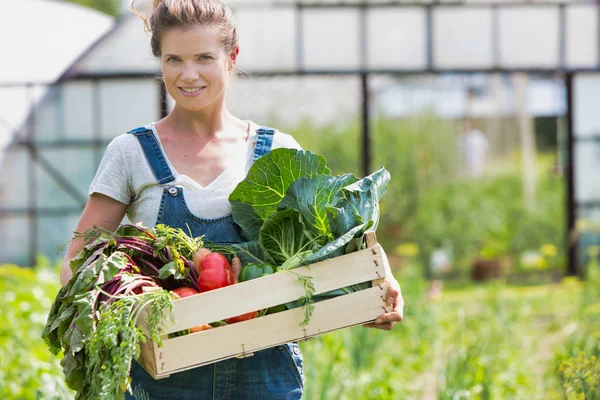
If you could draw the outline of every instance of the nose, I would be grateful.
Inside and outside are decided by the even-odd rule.
[[[195,63],[184,63],[182,71],[181,76],[182,79],[188,81],[193,81],[197,79],[198,77],[198,72]]]

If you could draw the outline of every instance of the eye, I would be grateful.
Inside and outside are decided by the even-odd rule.
[[[180,58],[175,56],[169,56],[166,60],[166,62],[173,63],[171,62],[176,62],[180,61]]]
[[[209,55],[203,55],[199,56],[199,59],[203,61],[209,60],[213,59],[213,57]]]

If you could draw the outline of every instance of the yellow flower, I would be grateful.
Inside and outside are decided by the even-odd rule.
[[[395,253],[400,256],[409,257],[415,257],[419,255],[419,251],[420,251],[418,244],[417,244],[413,242],[408,242],[397,245],[395,248]]]
[[[557,255],[558,251],[557,247],[551,244],[543,244],[540,248],[541,253],[545,256],[548,257],[553,257]]]

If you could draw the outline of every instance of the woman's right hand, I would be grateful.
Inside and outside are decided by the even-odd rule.
[[[98,226],[111,231],[115,231],[121,223],[126,212],[128,206],[112,198],[102,194],[95,193],[90,196],[76,228],[76,232],[85,232],[95,226]],[[84,240],[80,238],[72,241],[69,245],[63,260],[63,264],[61,268],[60,279],[62,285],[66,285],[73,275],[70,266],[70,260],[76,256],[85,245]]]

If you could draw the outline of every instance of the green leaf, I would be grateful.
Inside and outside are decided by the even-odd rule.
[[[123,252],[115,252],[109,256],[102,264],[99,269],[98,274],[98,278],[95,285],[101,285],[111,280],[123,269],[127,266],[128,260]]]
[[[47,318],[47,322],[42,334],[42,337],[53,354],[58,354],[61,349],[60,337],[58,333],[58,328],[60,325],[67,317],[63,315],[65,306],[64,299],[69,289],[67,285],[64,285],[59,291],[52,305]]]
[[[290,185],[286,195],[280,204],[279,209],[293,208],[301,213],[304,224],[311,232],[315,236],[327,236],[330,240],[334,237],[329,226],[326,206],[333,202],[337,194],[342,188],[358,181],[358,178],[351,174],[338,176],[320,175],[312,177],[304,177],[297,180]]]
[[[127,259],[123,252],[116,252],[108,256],[101,254],[91,263],[78,271],[75,277],[75,281],[72,286],[69,292],[69,296],[74,296],[81,293],[86,292],[96,285],[102,284],[111,280],[118,274],[121,269],[126,267],[127,263]]]
[[[176,279],[184,279],[185,277],[181,272],[178,265],[176,261],[174,260],[164,265],[159,271],[158,278],[161,279],[166,279],[172,276]]]
[[[300,213],[293,209],[286,209],[288,210],[278,211],[267,218],[259,234],[259,238],[258,242],[262,249],[267,251],[277,265],[281,265],[301,252],[306,250],[306,248],[311,242],[310,238],[306,235],[306,229],[304,225],[300,220]]]
[[[281,270],[287,270],[295,268],[304,264],[304,260],[306,259],[314,253],[312,250],[302,251],[297,253],[293,256],[284,262],[278,269]]]
[[[336,199],[332,206],[328,207],[328,211],[333,214],[330,218],[330,222],[335,236],[338,236],[358,225],[358,223],[362,217],[363,222],[372,221],[373,225],[373,231],[377,229],[379,218],[379,208],[378,203],[381,198],[385,194],[390,177],[389,172],[382,167],[374,173],[352,184],[345,187],[337,193]]]
[[[326,244],[318,251],[304,259],[303,264],[305,265],[318,262],[328,258],[336,257],[345,254],[345,247],[349,242],[355,238],[360,237],[373,225],[372,220],[367,223],[355,226],[343,235]]]
[[[119,227],[115,232],[113,236],[116,237],[139,237],[148,238],[148,239],[152,238],[151,233],[149,229],[140,224],[136,225],[128,224],[124,224],[119,226]]]
[[[239,183],[229,198],[232,208],[234,221],[241,227],[244,236],[250,241],[257,240],[262,222],[276,211],[290,185],[299,178],[307,176],[313,177],[319,174],[330,174],[330,170],[326,166],[325,158],[307,151],[281,148],[273,150],[254,162],[245,180]]]
[[[67,353],[60,363],[63,368],[66,383],[71,389],[79,391],[84,390],[86,378],[85,373],[85,355],[83,351],[81,351],[75,354]]]
[[[242,265],[253,264],[261,264],[265,263],[270,264],[275,264],[274,260],[261,248],[257,241],[250,242],[245,242],[232,245],[231,247],[234,251],[237,257],[239,257]]]
[[[82,343],[78,343],[83,347],[83,342],[85,338],[93,333],[94,325],[94,316],[93,312],[96,299],[96,294],[93,290],[86,293],[75,296],[75,300],[73,303],[77,309],[77,317],[74,321],[77,327],[81,332],[83,336]],[[77,347],[74,351],[79,351],[81,347]]]

